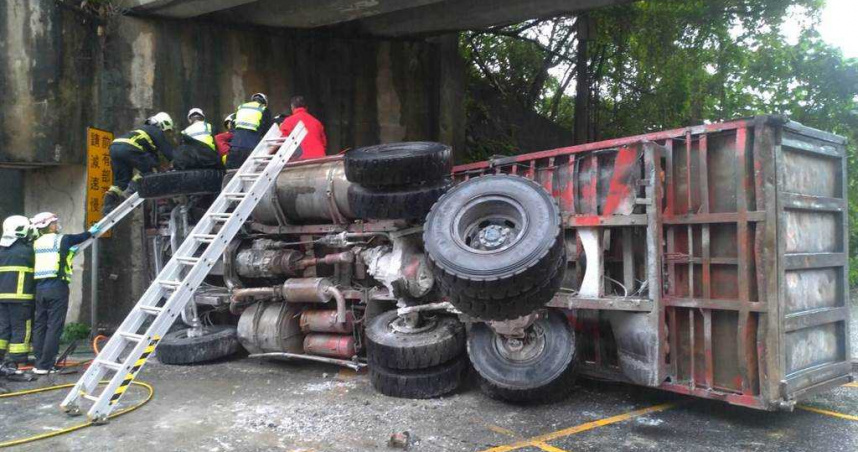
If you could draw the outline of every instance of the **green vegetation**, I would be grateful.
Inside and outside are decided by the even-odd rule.
[[[61,343],[67,344],[77,340],[84,340],[88,338],[90,333],[90,327],[87,325],[79,323],[69,323],[65,325],[61,338]]]
[[[845,59],[839,50],[824,42],[815,28],[824,0],[650,0],[593,11],[585,15],[536,20],[521,24],[465,33],[461,39],[462,54],[469,61],[469,92],[484,92],[487,87],[511,104],[540,115],[573,132],[577,143],[762,114],[783,114],[806,125],[849,137],[849,173],[858,171],[856,147],[858,140],[858,59]],[[858,284],[858,180],[849,179],[851,231],[852,281]],[[513,142],[497,143],[511,137],[498,134],[493,143],[469,140],[469,157],[475,160],[493,154],[492,148],[508,153],[521,152]],[[787,38],[783,32],[785,20],[800,19],[802,26],[798,36]],[[487,115],[477,98],[467,102],[469,117]]]

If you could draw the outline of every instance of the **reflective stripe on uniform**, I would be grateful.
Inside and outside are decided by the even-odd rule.
[[[157,148],[152,139],[147,132],[141,129],[136,129],[130,133],[134,135],[130,138],[118,138],[113,141],[113,143],[123,143],[128,144],[144,152],[154,152]],[[149,150],[145,149],[143,145],[145,142],[150,148]]]
[[[239,106],[235,119],[235,128],[245,129],[257,132],[261,125],[263,114],[265,107],[261,104],[257,102],[249,102]]]
[[[8,348],[8,354],[26,354],[30,352],[31,346],[31,339],[32,327],[31,320],[27,319],[25,323],[25,335],[22,343],[9,343]]]
[[[17,272],[17,277],[16,292],[6,292],[0,293],[0,300],[34,300],[34,294],[25,293],[26,273],[33,273],[35,269],[24,266],[0,266],[0,273],[5,272]]]
[[[185,129],[182,133],[187,136],[201,142],[209,147],[214,151],[216,148],[214,138],[212,134],[212,125],[204,121],[198,121]]]

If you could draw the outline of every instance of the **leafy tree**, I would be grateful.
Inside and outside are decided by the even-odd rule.
[[[487,86],[505,101],[554,121],[558,126],[574,132],[576,142],[592,141],[760,114],[785,114],[806,125],[849,137],[850,174],[858,170],[855,144],[858,139],[858,60],[844,58],[840,51],[824,42],[815,28],[825,0],[650,0],[591,11],[583,16],[534,20],[520,24],[464,33],[461,42],[462,53],[469,62],[470,92],[484,92]],[[536,150],[516,149],[515,134],[498,134],[492,143],[469,142],[478,159],[491,154],[491,148],[500,148],[506,153]],[[780,29],[790,15],[806,17],[806,24],[795,42],[789,42]],[[858,226],[858,180],[849,180],[851,224]],[[468,104],[470,113],[478,111],[483,120],[473,126],[484,124],[491,111],[473,97]],[[851,227],[851,256],[858,256],[858,228]],[[853,265],[854,281],[858,283],[858,265]]]

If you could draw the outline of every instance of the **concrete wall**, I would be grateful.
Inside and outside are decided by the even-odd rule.
[[[29,168],[20,189],[23,207],[29,214],[48,209],[66,218],[66,229],[76,232],[83,227],[85,128],[91,126],[122,133],[138,125],[143,119],[161,110],[170,113],[180,128],[190,107],[202,107],[217,128],[222,119],[255,92],[267,93],[274,113],[285,112],[290,96],[304,94],[311,112],[326,125],[330,153],[357,146],[396,140],[437,140],[460,145],[464,136],[464,113],[461,109],[463,71],[459,65],[455,40],[388,40],[345,37],[335,31],[301,31],[153,18],[118,17],[103,21],[52,0],[6,0],[0,6],[0,74],[0,167]],[[143,291],[147,280],[142,212],[116,229],[115,237],[103,241],[99,276],[100,298],[99,317],[108,325],[116,325]],[[89,275],[79,270],[70,319],[88,321]]]
[[[9,0],[0,3],[0,90],[3,94],[0,98],[0,162],[6,164],[25,165],[31,163],[61,164],[82,162],[85,125],[91,120],[95,50],[97,42],[91,20],[58,6],[55,0]]]

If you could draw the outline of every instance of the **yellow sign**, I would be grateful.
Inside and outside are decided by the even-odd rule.
[[[90,127],[87,131],[87,211],[86,220],[88,229],[103,218],[102,210],[104,194],[111,186],[113,181],[109,151],[109,147],[114,138],[114,133]],[[108,231],[101,237],[110,237],[112,231]]]

